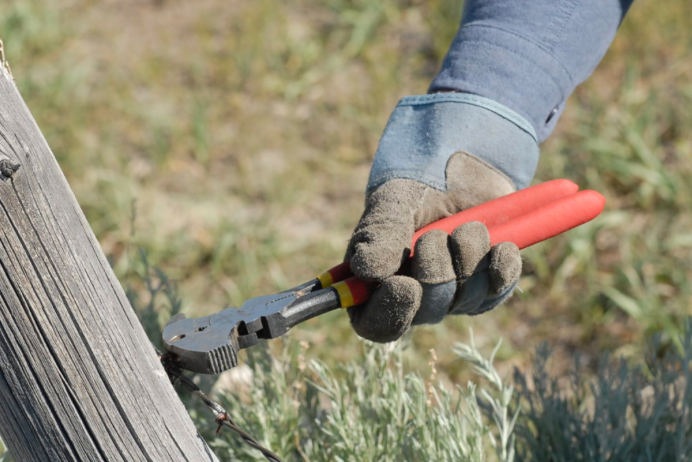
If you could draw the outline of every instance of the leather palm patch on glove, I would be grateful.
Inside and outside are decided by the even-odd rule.
[[[353,234],[346,256],[354,273],[363,280],[382,282],[366,305],[348,308],[353,327],[360,336],[378,342],[388,342],[398,339],[413,324],[440,322],[446,314],[479,314],[492,308],[509,296],[521,274],[521,258],[517,246],[507,242],[491,247],[487,228],[481,223],[473,222],[462,225],[449,235],[441,231],[432,231],[423,235],[417,242],[409,275],[395,275],[411,253],[410,244],[414,232],[429,223],[514,191],[512,181],[493,167],[468,153],[458,152],[451,157],[446,168],[447,191],[441,191],[414,180],[406,179],[393,179],[377,187],[368,194],[365,211]]]

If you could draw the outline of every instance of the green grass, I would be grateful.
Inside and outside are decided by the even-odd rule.
[[[621,462],[686,461],[692,448],[692,324],[688,324],[678,341],[684,348],[666,347],[659,340],[649,343],[646,366],[631,366],[623,359],[601,358],[593,378],[580,375],[580,357],[575,357],[575,366],[568,378],[553,375],[549,349],[542,345],[535,354],[531,374],[516,370],[511,382],[500,375],[493,364],[494,353],[484,354],[471,344],[456,343],[454,351],[465,365],[473,365],[474,381],[454,388],[437,382],[433,360],[431,376],[425,377],[404,371],[402,345],[384,346],[366,344],[367,355],[332,369],[320,362],[306,360],[310,348],[289,344],[278,358],[258,348],[232,386],[234,390],[222,392],[224,405],[242,425],[288,461],[339,461],[362,460],[401,461],[498,461],[567,462],[575,460]],[[257,451],[247,448],[235,434],[226,433],[216,439],[210,416],[202,410],[192,413],[221,460],[262,460]]]
[[[278,0],[185,2],[174,0],[130,2],[126,7],[113,2],[11,0],[0,3],[0,32],[20,90],[57,157],[105,252],[111,257],[120,280],[133,289],[132,297],[147,298],[147,286],[130,270],[137,246],[178,285],[179,307],[189,315],[203,315],[241,302],[247,297],[284,289],[310,278],[339,261],[361,209],[369,165],[389,113],[401,96],[424,93],[457,27],[462,7],[457,0],[404,1],[344,0],[282,2]],[[417,329],[405,342],[404,360],[409,370],[425,373],[429,348],[437,348],[439,377],[446,384],[463,383],[470,374],[448,345],[467,340],[467,328],[473,326],[480,349],[492,346],[498,333],[506,339],[495,360],[499,372],[530,365],[530,352],[544,339],[553,345],[556,374],[573,369],[570,357],[579,351],[584,368],[592,370],[605,351],[637,360],[647,340],[658,333],[676,342],[692,302],[689,280],[692,270],[692,192],[689,180],[692,169],[692,31],[689,27],[692,5],[687,0],[670,0],[663,9],[654,0],[637,0],[609,52],[592,77],[573,95],[555,135],[543,145],[537,181],[566,177],[606,195],[607,209],[596,222],[523,252],[526,269],[520,285],[523,290],[504,307],[480,317],[450,319],[439,325]],[[309,358],[332,365],[363,357],[363,344],[352,334],[343,313],[333,313],[294,329],[289,337],[310,342]]]
[[[512,461],[514,452],[513,415],[509,408],[513,390],[498,377],[491,363],[476,350],[467,346],[460,353],[468,361],[476,364],[478,375],[496,378],[490,385],[478,392],[474,382],[453,388],[438,384],[433,368],[432,376],[424,377],[406,372],[403,363],[403,351],[399,345],[382,346],[365,343],[367,352],[364,357],[331,367],[322,362],[306,360],[310,347],[305,343],[299,348],[291,342],[277,358],[264,350],[256,349],[251,356],[244,372],[251,377],[248,382],[234,383],[235,391],[223,393],[222,402],[243,428],[255,435],[261,435],[262,441],[288,461],[349,461],[354,460],[403,461],[458,461],[479,462],[489,460]],[[221,460],[262,460],[260,455],[240,442],[236,435],[229,433],[215,439],[206,411],[192,413]],[[494,403],[497,408],[485,413],[480,405]]]
[[[577,356],[569,378],[550,376],[547,364],[550,354],[546,345],[539,349],[535,358],[531,378],[516,370],[514,381],[522,414],[516,426],[518,461],[549,462],[581,460],[628,461],[686,461],[692,451],[692,368],[692,324],[686,321],[683,335],[676,339],[681,348],[671,348],[669,342],[656,338],[649,344],[645,366],[630,366],[624,359],[612,360],[607,356],[599,361],[599,366],[594,377],[584,377],[580,372],[580,362]]]

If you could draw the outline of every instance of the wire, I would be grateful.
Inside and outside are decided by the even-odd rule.
[[[257,440],[237,425],[226,410],[220,404],[213,400],[207,395],[193,382],[188,377],[184,376],[182,370],[172,363],[170,354],[162,354],[157,350],[166,371],[173,384],[180,384],[202,400],[206,407],[214,414],[216,423],[218,424],[217,435],[223,427],[227,427],[242,437],[245,443],[257,450],[261,452],[266,459],[271,462],[284,462],[281,458],[270,450],[261,445]]]

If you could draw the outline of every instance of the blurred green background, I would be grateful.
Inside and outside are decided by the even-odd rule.
[[[293,287],[340,261],[350,233],[360,215],[369,166],[387,117],[401,96],[425,93],[457,29],[463,4],[459,0],[201,0],[3,1],[0,5],[0,31],[17,85],[53,150],[106,254],[110,257],[120,280],[144,300],[150,295],[142,281],[139,248],[178,285],[183,311],[192,316],[205,315],[253,296]],[[573,366],[567,359],[577,351],[588,369],[605,350],[637,360],[644,339],[657,332],[674,339],[691,307],[692,222],[692,3],[687,0],[636,0],[606,58],[589,81],[574,93],[555,134],[544,144],[536,182],[565,177],[607,196],[606,210],[598,220],[524,252],[525,270],[518,293],[503,307],[477,318],[458,317],[436,326],[419,328],[406,338],[405,359],[410,370],[427,370],[428,349],[437,348],[439,377],[459,383],[466,373],[451,350],[453,341],[468,339],[467,327],[473,326],[480,349],[505,338],[497,359],[500,372],[527,365],[535,346],[547,339],[555,349],[555,371],[560,374]],[[292,330],[290,338],[310,342],[309,355],[332,364],[359,357],[363,346],[349,328],[346,315],[337,311]]]

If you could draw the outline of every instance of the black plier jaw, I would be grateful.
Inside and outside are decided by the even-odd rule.
[[[176,363],[181,368],[195,372],[209,374],[217,374],[238,365],[237,351],[256,345],[260,339],[271,339],[281,336],[297,324],[342,306],[338,291],[332,287],[324,288],[319,280],[315,279],[290,290],[273,295],[256,297],[247,301],[239,308],[229,307],[218,313],[200,318],[187,318],[182,314],[174,316],[166,325],[163,331],[163,342],[167,350],[174,355]]]

